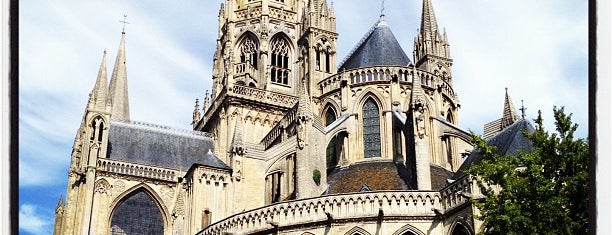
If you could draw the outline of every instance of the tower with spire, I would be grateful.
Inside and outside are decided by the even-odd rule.
[[[448,39],[445,30],[442,33],[439,29],[434,10],[431,0],[423,0],[420,28],[417,35],[414,40],[414,44],[413,55],[416,67],[440,76],[449,83],[452,83],[452,59],[451,59]]]

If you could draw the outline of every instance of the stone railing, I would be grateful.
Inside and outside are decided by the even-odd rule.
[[[259,143],[264,145],[264,149],[268,149],[274,142],[276,139],[280,137],[283,133],[283,128],[288,128],[288,126],[296,121],[297,116],[298,104],[296,103],[291,110],[288,111],[285,115],[268,133],[261,141],[262,142]]]
[[[235,68],[234,66],[235,72],[237,77],[245,75],[251,75],[251,77],[254,77],[255,71],[256,69],[250,63],[244,62],[242,63],[235,64]]]
[[[177,182],[177,171],[163,168],[154,167],[131,163],[124,162],[115,160],[105,159],[98,159],[97,164],[96,170],[102,171],[138,177],[149,178],[166,181]]]
[[[472,197],[480,195],[480,190],[479,192],[478,187],[474,181],[472,176],[466,175],[447,186],[440,191],[440,194],[442,198],[442,204],[445,211],[451,210],[470,201],[470,197]]]
[[[234,96],[255,101],[258,101],[272,104],[287,108],[291,108],[298,100],[298,97],[283,94],[271,91],[250,87],[239,85],[234,85],[232,90],[230,94]]]
[[[340,84],[343,75],[347,79],[348,85],[353,85],[370,82],[385,81],[390,81],[393,76],[397,76],[399,81],[405,83],[412,83],[414,76],[421,77],[420,81],[423,87],[426,88],[432,89],[436,88],[435,84],[444,84],[443,92],[449,97],[454,98],[455,96],[451,86],[447,82],[442,80],[440,77],[430,73],[418,70],[414,70],[408,67],[398,66],[382,66],[380,67],[371,67],[348,70],[342,72],[331,76],[319,82],[318,84],[322,94],[325,94],[340,88]]]
[[[288,11],[280,8],[272,7],[271,7],[269,8],[270,12],[270,16],[275,18],[284,20],[288,21],[292,21],[297,19],[297,15],[296,12]]]
[[[236,16],[236,20],[239,21],[247,19],[261,15],[262,8],[260,4],[261,4],[260,1],[257,1],[258,5],[256,5],[253,3],[246,8],[235,12]]]
[[[276,227],[322,222],[332,220],[349,220],[355,218],[376,218],[380,216],[389,217],[399,216],[406,217],[406,215],[417,217],[433,217],[437,215],[434,209],[442,208],[440,193],[431,191],[384,191],[382,192],[375,192],[333,195],[274,204],[234,215],[211,225],[198,233],[200,235],[207,235],[231,233],[236,234],[248,234]]]

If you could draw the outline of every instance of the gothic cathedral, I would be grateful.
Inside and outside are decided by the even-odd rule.
[[[460,102],[453,88],[452,60],[446,33],[439,30],[431,0],[423,0],[420,30],[415,37],[412,58],[404,53],[383,13],[345,59],[338,60],[336,50],[337,35],[334,9],[324,0],[226,0],[219,10],[219,24],[211,91],[207,91],[201,106],[197,98],[193,115],[193,131],[130,120],[126,66],[125,30],[122,34],[109,84],[107,79],[106,52],[73,145],[66,200],[61,199],[56,209],[55,234],[296,234],[344,234],[348,235],[391,234],[397,235],[446,234],[470,235],[479,232],[483,224],[474,218],[475,208],[469,199],[480,193],[470,176],[462,173],[473,157],[470,133],[458,126]],[[492,141],[503,142],[496,134],[513,135],[513,126],[530,125],[519,120],[507,95],[503,119],[487,124]]]

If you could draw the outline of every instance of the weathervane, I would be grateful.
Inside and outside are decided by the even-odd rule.
[[[125,34],[125,28],[126,24],[128,24],[130,23],[126,21],[127,15],[128,14],[124,14],[124,18],[123,21],[118,21],[122,23],[123,23],[122,33]]]
[[[526,115],[525,112],[527,108],[524,107],[524,104],[522,99],[521,102],[521,108],[518,110],[521,110],[522,114],[522,119],[524,120]]]

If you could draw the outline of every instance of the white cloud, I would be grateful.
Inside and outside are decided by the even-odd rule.
[[[51,225],[52,224],[51,219],[45,216],[41,215],[36,206],[28,204],[22,204],[19,209],[19,230],[24,231],[30,234],[39,235],[43,235],[52,234],[52,230]]]

